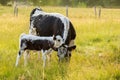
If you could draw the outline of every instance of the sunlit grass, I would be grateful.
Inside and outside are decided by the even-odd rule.
[[[56,52],[53,52],[52,58],[51,62],[47,64],[45,71],[45,79],[50,80],[119,80],[120,78],[120,9],[102,9],[102,13],[101,18],[95,18],[94,12],[94,8],[69,8],[69,14],[68,16],[73,24],[76,30],[77,35],[76,39],[76,43],[77,47],[75,51],[73,51],[70,63],[66,63],[58,64],[58,59],[56,55]],[[1,6],[0,9],[0,80],[42,80],[43,78],[42,74],[43,69],[42,66],[42,57],[39,61],[38,58],[37,60],[38,56],[37,54],[31,54],[30,58],[26,67],[24,67],[24,63],[23,56],[21,57],[20,62],[18,67],[15,67],[15,63],[18,50],[19,39],[19,35],[24,32],[24,33],[28,33],[29,29],[29,17],[31,10],[35,7],[22,7],[22,6],[18,8],[19,14],[18,12],[18,17],[15,17],[13,13],[13,8],[11,7],[5,7]],[[65,15],[65,7],[55,7],[45,6],[47,7],[42,7],[44,11],[51,12],[58,12],[64,15]]]

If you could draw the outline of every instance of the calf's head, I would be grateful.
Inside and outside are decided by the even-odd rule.
[[[64,43],[63,38],[59,35],[55,36],[53,36],[53,39],[55,43],[54,47],[58,48],[60,46]]]

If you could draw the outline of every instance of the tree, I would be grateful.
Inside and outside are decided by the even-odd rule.
[[[5,6],[5,4],[6,6],[8,2],[12,0],[0,0],[0,4]]]
[[[0,4],[4,5],[8,5],[6,4],[10,1],[13,3],[15,2],[13,1],[18,1],[18,3],[21,2],[31,3],[36,6],[42,6],[46,5],[53,6],[66,6],[66,5],[70,6],[74,6],[74,7],[82,5],[84,6],[84,5],[89,7],[98,6],[109,7],[116,6],[120,7],[120,0],[4,0],[0,0]]]

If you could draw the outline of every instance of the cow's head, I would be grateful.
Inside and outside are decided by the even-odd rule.
[[[70,46],[70,47],[64,44],[63,43],[60,47],[56,48],[56,51],[58,51],[57,55],[59,59],[60,62],[62,60],[65,59],[68,61],[70,60],[72,49],[73,51],[76,47],[76,45],[72,46]]]
[[[76,45],[72,44],[72,47],[70,44],[69,46],[65,44],[64,43],[64,39],[59,35],[55,36],[53,36],[53,38],[55,42],[54,46],[54,50],[58,52],[57,55],[59,59],[59,61],[60,61],[65,58],[65,59],[69,60],[70,59],[72,50],[74,50],[76,47]]]

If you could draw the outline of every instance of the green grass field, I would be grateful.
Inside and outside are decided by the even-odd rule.
[[[71,60],[69,64],[67,63],[58,64],[58,59],[56,55],[56,52],[53,52],[51,62],[46,66],[45,73],[45,79],[48,80],[120,80],[120,9],[104,9],[103,7],[102,11],[101,18],[95,18],[94,12],[94,8],[69,8],[69,17],[74,26],[76,30],[77,35],[76,40],[75,42],[77,46],[76,50],[73,51],[72,54]],[[24,33],[28,33],[29,29],[29,17],[31,10],[35,7],[30,7],[22,6],[18,8],[19,12],[18,17],[13,16],[13,8],[0,6],[0,80],[42,80],[43,78],[43,73],[42,62],[43,64],[42,57],[39,61],[38,59],[38,55],[36,54],[32,54],[31,52],[30,58],[26,67],[24,66],[24,62],[23,55],[21,58],[18,67],[15,67],[16,58],[19,46],[18,47],[19,41],[19,35],[24,32]],[[49,7],[42,7],[44,11],[49,12],[58,12],[64,15],[65,15],[65,8],[63,7],[51,7],[47,6]]]

